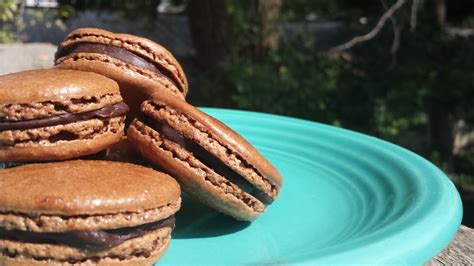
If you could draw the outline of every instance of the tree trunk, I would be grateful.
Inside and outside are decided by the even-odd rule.
[[[268,52],[273,52],[277,50],[279,45],[280,33],[279,27],[280,11],[281,7],[283,3],[283,0],[257,0],[257,15],[259,19],[260,33],[260,42],[257,47],[257,54],[262,55],[266,54]]]
[[[227,4],[227,0],[188,0],[188,8],[189,24],[198,62],[206,67],[213,66],[220,62],[227,53],[233,48],[239,49],[243,47],[231,47],[232,41],[232,23],[226,9]],[[280,34],[279,26],[280,12],[283,0],[251,0],[247,3],[249,7],[247,15],[249,14],[247,23],[255,24],[260,29],[258,38],[251,50],[255,50],[255,56],[259,58],[278,49]]]
[[[439,28],[443,28],[445,24],[446,20],[446,4],[445,0],[433,0],[435,1],[434,5],[434,9],[436,20],[436,22]]]
[[[453,134],[453,122],[451,118],[449,108],[445,104],[435,100],[430,103],[428,107],[429,125],[429,142],[432,149],[440,154],[440,159],[448,165],[446,170],[451,171],[453,166],[452,155],[454,137]]]
[[[231,96],[236,93],[225,86],[222,71],[218,66],[229,54],[256,61],[263,59],[268,53],[277,50],[280,36],[279,29],[280,9],[284,0],[251,0],[230,2],[229,0],[188,0],[187,9],[192,40],[194,44],[196,64],[200,67],[199,75],[205,77],[208,83],[198,94],[190,93],[190,97],[196,97],[192,100],[203,105],[209,105],[209,103],[223,107],[235,107]],[[249,30],[240,36],[235,36],[236,30]],[[228,8],[236,8],[235,12],[228,12]],[[234,23],[241,23],[244,25],[234,25]],[[255,32],[255,27],[260,30]]]
[[[453,132],[454,128],[454,123],[451,117],[452,111],[449,105],[439,98],[434,96],[440,93],[433,92],[434,94],[428,103],[429,140],[430,146],[432,150],[438,152],[443,163],[446,163],[447,171],[453,171],[453,152],[454,136]],[[446,19],[446,0],[433,0],[432,3],[433,4],[434,22],[438,27],[433,29],[433,34],[436,34],[445,27]],[[432,88],[439,92],[439,88]]]
[[[187,9],[189,18],[189,25],[196,54],[196,58],[199,65],[212,68],[218,63],[219,63],[229,50],[230,24],[226,10],[226,0],[189,0]]]

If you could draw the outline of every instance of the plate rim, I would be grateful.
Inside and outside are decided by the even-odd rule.
[[[442,216],[438,221],[438,231],[430,233],[428,236],[424,236],[425,249],[414,252],[405,248],[402,254],[404,258],[390,257],[386,257],[376,263],[424,263],[444,249],[454,237],[461,224],[463,212],[462,202],[459,193],[452,182],[447,175],[431,162],[421,156],[410,150],[385,140],[359,132],[299,118],[253,111],[210,107],[199,107],[199,109],[219,119],[223,116],[232,117],[251,116],[264,120],[278,121],[278,123],[284,123],[297,124],[321,129],[353,137],[357,139],[367,140],[394,150],[414,159],[420,168],[425,171],[431,170],[433,176],[443,183],[444,193],[439,201],[443,202],[442,206],[438,206],[438,211],[441,207],[447,207],[452,203],[449,215]],[[295,261],[295,263],[302,264],[327,263],[341,262],[354,263],[349,257],[370,251],[379,242],[372,245],[366,245],[362,247],[357,247],[342,253],[336,253],[316,258],[308,258]],[[423,231],[426,225],[418,220],[418,223],[410,224],[406,229],[412,232]],[[377,240],[386,244],[394,244],[386,242],[395,242],[402,239],[404,235],[409,235],[409,233],[392,235],[387,239]],[[362,263],[374,263],[373,259],[359,261]],[[343,256],[348,261],[342,261]]]

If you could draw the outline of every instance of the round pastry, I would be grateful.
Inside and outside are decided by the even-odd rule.
[[[184,99],[188,90],[187,80],[182,68],[170,52],[160,45],[148,39],[127,34],[120,34],[93,28],[81,28],[71,32],[60,45],[55,56],[55,63],[57,68],[71,69],[94,72],[112,78],[119,83],[123,97],[131,109],[131,116],[138,114],[140,103],[154,93],[172,93],[176,97]]]
[[[92,73],[76,71],[52,69],[53,70],[37,70],[21,72],[7,75],[0,77],[0,161],[7,162],[63,160],[96,153],[121,139],[123,133],[125,116],[128,109],[121,96],[116,82],[108,78]]]
[[[169,173],[178,180],[183,190],[220,211],[241,220],[251,221],[257,218],[278,196],[282,182],[282,177],[271,163],[264,158],[258,151],[239,135],[222,123],[186,103],[167,96],[160,96],[144,102],[141,107],[144,117],[142,121],[135,119],[128,129],[127,136],[143,156]]]
[[[107,265],[150,265],[164,254],[169,244],[171,231],[174,227],[174,215],[180,207],[181,202],[179,184],[169,176],[151,169],[131,164],[115,162],[74,160],[62,162],[25,165],[0,171],[0,186],[3,190],[0,194],[0,265],[88,265],[92,264]]]

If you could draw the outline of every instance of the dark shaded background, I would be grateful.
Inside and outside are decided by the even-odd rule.
[[[49,42],[58,44],[70,30],[80,27],[97,27],[144,36],[159,42],[173,52],[183,65],[190,81],[189,101],[195,105],[244,109],[285,115],[308,119],[370,134],[401,145],[425,157],[443,169],[457,185],[464,202],[464,224],[474,228],[474,108],[474,2],[470,0],[447,1],[443,0],[317,0],[246,0],[242,1],[216,0],[163,1],[52,0],[32,1],[3,0],[0,4],[0,42]],[[331,49],[359,35],[366,34],[378,23],[383,13],[396,2],[403,4],[373,38],[341,52]]]

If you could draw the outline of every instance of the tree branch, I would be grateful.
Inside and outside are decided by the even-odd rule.
[[[23,32],[25,27],[24,22],[24,15],[26,0],[20,0],[18,4],[18,10],[16,15],[15,24],[17,37],[20,41],[22,36],[21,36]]]
[[[260,43],[258,49],[261,50],[260,54],[267,51],[276,51],[278,48],[280,33],[278,26],[278,22],[280,17],[280,10],[284,0],[258,0],[257,3],[257,12],[259,16],[260,20],[260,25],[261,29],[260,36]]]
[[[417,22],[417,15],[420,4],[420,0],[413,0],[411,11],[410,25],[410,29],[412,32],[415,31]]]
[[[400,39],[400,33],[401,29],[397,19],[393,14],[390,18],[392,25],[394,35],[392,43],[392,46],[390,51],[393,55],[397,53],[399,47]],[[385,0],[380,0],[385,10],[387,11],[388,7],[388,6]]]
[[[374,38],[378,34],[385,24],[387,20],[391,18],[397,10],[401,8],[406,2],[406,0],[398,0],[388,9],[385,12],[381,17],[373,29],[365,35],[357,36],[345,43],[337,46],[329,50],[332,52],[338,52],[342,51],[347,50],[360,43],[368,41]]]

